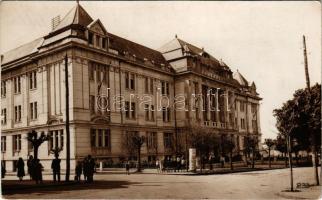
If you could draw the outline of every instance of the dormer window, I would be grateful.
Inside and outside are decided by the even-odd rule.
[[[92,44],[93,46],[93,33],[89,32],[88,33],[88,40],[89,44]]]

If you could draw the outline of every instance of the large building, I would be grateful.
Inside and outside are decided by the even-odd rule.
[[[39,157],[48,170],[52,158],[51,149],[62,148],[61,159],[66,159],[66,116],[65,57],[67,57],[69,93],[70,148],[71,166],[73,170],[76,161],[82,159],[89,154],[104,163],[117,163],[135,155],[127,145],[128,136],[132,134],[145,135],[146,141],[141,149],[142,159],[148,162],[163,157],[185,152],[177,148],[188,127],[204,127],[220,136],[230,136],[236,144],[234,153],[242,155],[246,137],[254,137],[260,141],[261,133],[260,128],[259,103],[261,99],[257,94],[254,82],[250,84],[238,71],[234,74],[224,62],[218,60],[205,51],[176,37],[157,51],[109,33],[99,19],[93,20],[81,5],[77,4],[63,19],[54,18],[51,32],[44,36],[1,55],[1,157],[8,171],[15,169],[16,160],[20,157],[24,159],[33,154],[32,145],[25,139],[31,130],[49,135],[50,139],[40,146]],[[180,109],[178,103],[180,94],[184,107]],[[202,98],[195,98],[196,94],[200,94]]]

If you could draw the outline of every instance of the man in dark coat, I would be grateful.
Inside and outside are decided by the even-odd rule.
[[[88,155],[88,160],[87,158],[88,162],[88,182],[93,182],[93,175],[95,171],[95,162],[93,158],[92,159],[91,155]]]
[[[55,159],[53,159],[51,166],[51,167],[53,171],[53,178],[55,183],[56,181],[58,178],[59,183],[60,181],[60,165],[61,159],[57,158],[59,157],[59,154],[57,153],[55,153]],[[57,178],[56,180],[56,176]]]

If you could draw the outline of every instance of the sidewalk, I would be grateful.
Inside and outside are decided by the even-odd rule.
[[[299,191],[295,192],[290,192],[282,191],[277,193],[278,196],[283,198],[292,199],[312,199],[312,196],[319,197],[318,199],[321,199],[321,191],[322,187],[320,186],[312,186],[308,188],[298,188],[300,189],[294,188]]]

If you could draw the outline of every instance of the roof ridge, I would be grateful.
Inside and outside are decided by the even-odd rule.
[[[163,54],[161,52],[155,49],[153,49],[150,47],[144,46],[146,45],[140,44],[138,43],[125,38],[114,34],[109,32],[107,32],[108,36],[110,33],[110,35],[115,36],[124,40],[128,41],[137,45],[139,45],[146,48],[150,50],[152,50],[161,54]]]

